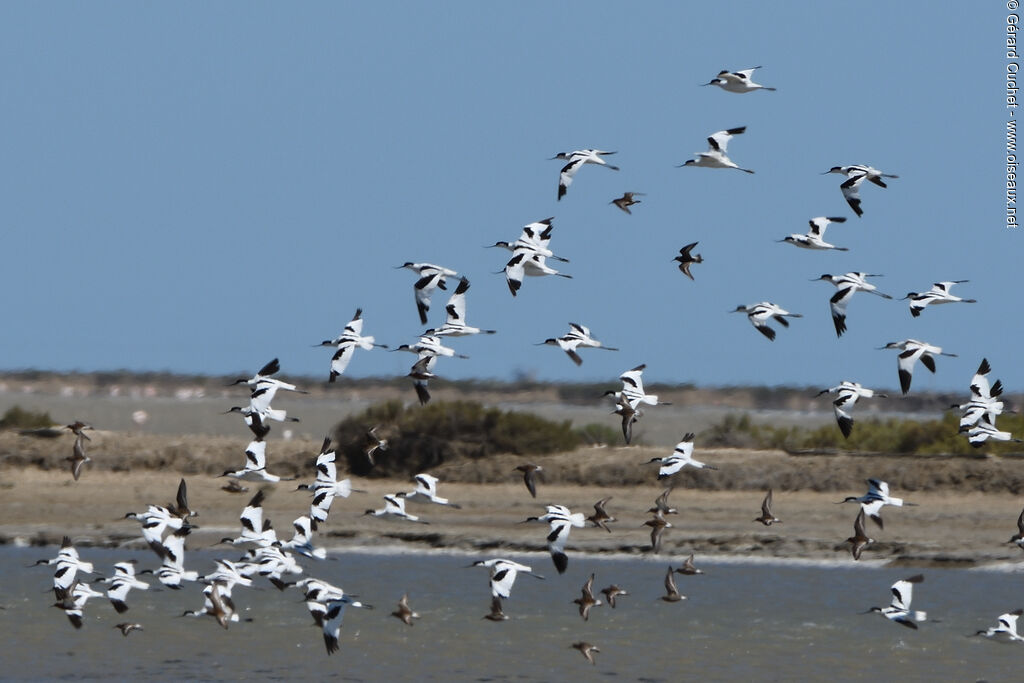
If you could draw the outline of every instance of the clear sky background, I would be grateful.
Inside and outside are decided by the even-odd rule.
[[[471,360],[440,359],[435,372],[442,377],[614,382],[619,372],[646,362],[648,382],[829,386],[847,378],[877,388],[897,387],[896,353],[875,348],[910,336],[960,355],[939,360],[935,377],[918,367],[914,390],[963,389],[984,355],[1012,393],[1024,387],[1021,255],[1024,236],[1004,229],[1005,9],[1001,3],[709,3],[598,2],[4,3],[0,6],[0,80],[3,84],[0,211],[5,239],[0,370],[151,370],[219,374],[250,372],[277,355],[287,375],[327,375],[331,351],[311,345],[338,334],[358,306],[364,308],[365,332],[385,344],[413,343],[421,331],[405,261],[437,262],[469,276],[468,322],[499,333],[451,342]],[[837,340],[827,306],[834,287],[810,278],[849,271],[880,273],[878,288],[898,297],[940,280],[971,279],[954,292],[980,303],[930,308],[913,320],[905,303],[858,293],[850,304],[847,333]],[[553,247],[574,279],[529,278],[514,300],[500,274],[509,252],[482,246],[517,237],[524,223],[555,216]],[[863,187],[864,218],[856,219],[839,193],[840,175],[818,175],[834,165],[866,163],[901,176],[887,188]],[[621,172],[586,166],[559,203],[556,152],[589,147],[613,150]],[[757,174],[675,166],[705,149],[709,133],[744,124],[728,153]],[[619,353],[590,351],[579,369],[557,348],[531,345],[567,331],[567,321],[581,322]],[[769,343],[733,308],[765,300],[804,315]],[[825,237],[850,252],[813,252],[775,242],[820,215],[848,216]],[[358,351],[346,374],[355,377],[405,375],[412,355]],[[738,95],[701,85],[719,72],[758,65],[757,81],[779,90]],[[705,259],[686,280],[671,259],[691,240]],[[630,217],[608,203],[625,190],[646,192]],[[446,293],[436,293],[430,324],[441,324]]]

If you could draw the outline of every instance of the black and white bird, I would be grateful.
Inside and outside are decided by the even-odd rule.
[[[968,442],[975,448],[979,448],[985,444],[988,440],[1012,442],[1017,443],[1024,443],[1024,440],[1014,437],[1011,432],[999,430],[996,426],[986,421],[982,420],[967,431]]]
[[[622,373],[619,377],[623,384],[622,389],[618,392],[610,390],[604,394],[611,396],[617,401],[622,401],[634,410],[641,404],[654,406],[659,405],[670,405],[670,403],[659,401],[658,395],[647,394],[644,389],[642,376],[647,364],[642,364]]]
[[[841,275],[823,274],[817,280],[827,281],[834,285],[837,289],[836,293],[830,298],[830,310],[837,336],[841,336],[846,330],[846,307],[856,292],[861,291],[868,292],[886,299],[893,299],[890,295],[878,291],[876,286],[867,282],[866,277],[880,277],[880,275],[857,272],[851,272]]]
[[[397,268],[409,269],[417,274],[418,278],[414,286],[415,299],[421,324],[427,325],[427,314],[430,308],[430,299],[435,289],[446,290],[446,278],[458,276],[457,271],[445,267],[427,263],[419,263],[407,262]]]
[[[977,631],[974,635],[985,637],[1001,642],[1020,642],[1024,640],[1018,633],[1017,626],[1018,619],[1024,614],[1024,610],[1019,609],[1012,612],[1006,613],[999,616],[997,621],[997,625],[984,630]]]
[[[429,522],[419,519],[418,516],[407,513],[405,509],[405,498],[399,494],[390,494],[383,496],[385,503],[384,508],[376,509],[369,509],[365,511],[364,515],[370,515],[378,517],[386,516],[402,518],[408,521],[428,524]]]
[[[279,545],[276,534],[269,519],[264,519],[264,513],[262,505],[265,499],[265,492],[261,489],[252,498],[243,509],[239,519],[242,527],[240,535],[234,538],[223,538],[220,543],[228,543],[236,545],[251,544],[258,546]]]
[[[589,328],[581,324],[569,322],[570,331],[561,337],[547,339],[537,345],[551,345],[560,347],[577,366],[582,365],[582,360],[576,349],[587,348],[593,348],[614,351],[618,351],[618,348],[605,346],[599,341],[593,338]]]
[[[836,395],[832,402],[834,412],[838,426],[844,438],[848,438],[852,431],[854,420],[849,412],[859,399],[876,397],[887,398],[886,394],[878,393],[871,389],[866,388],[858,383],[844,380],[839,385],[821,390],[816,396],[820,396],[827,393]]]
[[[636,192],[624,192],[623,196],[612,200],[609,204],[613,204],[626,213],[631,214],[630,207],[641,202],[642,201],[634,198],[638,196],[644,196],[644,193]]]
[[[254,440],[247,445],[245,452],[246,460],[243,468],[239,470],[229,470],[219,475],[247,481],[275,483],[281,481],[290,481],[295,477],[285,477],[267,472],[266,467],[266,442],[262,440]]]
[[[470,286],[469,279],[462,277],[456,289],[449,299],[445,309],[447,314],[445,323],[440,327],[427,330],[424,336],[462,336],[478,334],[494,334],[496,330],[486,330],[469,326],[466,322],[466,303],[465,296]]]
[[[318,525],[326,522],[333,502],[336,497],[348,498],[354,490],[348,477],[339,481],[337,477],[336,452],[331,446],[331,441],[329,437],[324,440],[320,451],[315,463],[317,474],[313,484],[301,484],[295,489],[312,491],[313,497],[310,508],[311,529],[317,531]]]
[[[572,279],[572,276],[561,272],[547,265],[545,255],[525,250],[517,250],[512,257],[506,264],[504,270],[508,287],[512,295],[516,296],[522,286],[524,277],[537,277],[552,275]]]
[[[302,515],[293,521],[293,538],[280,544],[281,550],[291,550],[304,556],[317,559],[326,559],[326,550],[321,547],[314,546],[312,542],[312,537],[313,531],[310,517],[306,515]]]
[[[531,517],[524,521],[535,521],[548,522],[550,530],[547,539],[547,547],[558,573],[564,573],[568,564],[568,557],[565,552],[565,544],[572,527],[584,528],[586,519],[583,513],[573,513],[564,505],[547,505],[545,514],[538,517]]]
[[[647,463],[660,463],[658,479],[661,480],[671,476],[682,470],[686,465],[699,469],[717,470],[718,468],[693,459],[695,433],[687,433],[679,443],[677,443],[672,454],[662,457],[653,458]]]
[[[94,567],[92,563],[81,560],[78,551],[74,546],[70,537],[64,536],[59,550],[56,557],[37,561],[34,566],[43,565],[56,566],[53,581],[55,595],[60,591],[67,592],[76,581],[77,574],[80,570],[84,573],[94,573]]]
[[[317,346],[327,346],[337,348],[332,358],[328,382],[334,382],[346,369],[356,349],[372,350],[374,348],[387,348],[386,345],[376,344],[374,336],[362,336],[363,324],[362,309],[358,308],[351,322],[347,323],[342,333],[333,339],[323,341]]]
[[[603,157],[617,153],[613,151],[605,151],[594,149],[585,149],[566,153],[562,152],[551,158],[568,161],[560,171],[558,193],[558,201],[566,194],[568,187],[572,182],[576,173],[586,164],[594,164],[604,166],[612,170],[620,170],[617,166],[609,165]]]
[[[672,259],[678,263],[678,267],[680,271],[690,279],[694,280],[690,270],[691,263],[702,263],[704,258],[699,254],[693,255],[692,250],[697,246],[698,242],[693,242],[682,247],[679,251],[679,255]]]
[[[786,317],[800,318],[803,314],[791,313],[771,302],[762,302],[748,306],[742,305],[730,312],[738,312],[745,313],[752,325],[770,341],[774,341],[777,332],[766,323],[773,318],[784,327],[788,327],[789,323]]]
[[[707,152],[697,153],[696,157],[685,162],[677,167],[684,167],[689,166],[711,168],[736,169],[752,174],[754,170],[738,167],[726,154],[729,142],[733,137],[744,133],[747,127],[743,126],[716,132],[707,138],[709,148]]]
[[[67,588],[55,588],[57,602],[53,606],[62,609],[75,629],[81,629],[83,622],[83,612],[85,605],[90,598],[104,596],[99,592],[95,591],[85,583],[75,581]]]
[[[997,417],[1003,413],[1005,409],[1004,402],[1000,400],[1003,391],[1003,387],[1000,379],[991,384],[987,375],[992,371],[987,358],[983,358],[976,372],[971,381],[970,388],[971,398],[965,403],[951,406],[961,412],[959,431],[964,432],[975,426],[982,420],[994,425]]]
[[[846,217],[826,217],[822,216],[809,219],[809,231],[804,234],[791,234],[781,240],[776,241],[788,243],[800,248],[816,250],[827,250],[848,251],[847,247],[839,247],[824,241],[824,235],[828,226],[833,223],[842,223],[846,222]]]
[[[867,481],[869,488],[867,493],[859,497],[849,496],[839,503],[855,502],[860,503],[862,512],[869,516],[880,528],[884,528],[884,523],[880,513],[882,506],[889,505],[894,507],[913,506],[917,504],[905,501],[901,498],[894,497],[889,495],[889,486],[887,482],[870,477]]]
[[[530,567],[504,558],[496,558],[492,559],[475,561],[470,567],[487,567],[490,571],[489,585],[493,599],[509,599],[512,588],[519,573],[525,573],[540,579],[544,579],[542,575],[535,574]]]
[[[548,246],[552,237],[554,216],[545,219],[528,224],[524,227],[518,239],[513,242],[501,241],[489,246],[505,248],[514,253],[521,250],[542,255],[553,260],[567,263],[569,260],[555,255]]]
[[[133,588],[141,590],[148,590],[149,584],[136,578],[134,561],[124,561],[114,564],[114,574],[110,577],[101,579],[102,583],[108,584],[106,595],[118,613],[126,612],[128,608],[126,601],[129,591]]]
[[[228,386],[232,386],[240,384],[245,384],[253,391],[262,388],[272,388],[275,392],[278,390],[290,391],[298,393],[309,393],[305,391],[298,389],[296,385],[272,377],[280,371],[280,364],[278,358],[274,358],[263,366],[253,377],[237,379]]]
[[[708,82],[703,86],[717,86],[725,91],[733,93],[744,94],[758,90],[775,91],[777,88],[764,86],[753,82],[752,78],[754,71],[762,67],[758,66],[751,68],[732,72],[725,70],[720,71],[717,77]]]
[[[890,605],[884,608],[873,607],[866,613],[878,613],[890,620],[913,629],[917,629],[917,622],[925,621],[927,617],[926,612],[910,610],[914,584],[923,582],[924,577],[919,574],[906,579],[902,579],[894,583],[891,588],[892,598]]]
[[[371,607],[347,596],[343,596],[326,603],[326,610],[323,616],[322,628],[325,645],[328,655],[332,654],[339,649],[339,637],[345,610],[347,606],[363,608]]]
[[[194,582],[199,580],[199,572],[192,570],[186,570],[184,566],[185,546],[185,540],[192,527],[184,526],[167,537],[162,546],[162,563],[160,568],[156,570],[144,570],[138,573],[154,573],[159,581],[166,587],[177,590],[181,588],[182,581]]]
[[[841,183],[840,188],[845,200],[858,217],[863,215],[859,190],[865,180],[884,188],[888,186],[881,178],[898,178],[898,176],[884,173],[872,167],[864,165],[851,165],[849,166],[835,166],[822,174],[834,173],[846,176],[846,180]]]
[[[953,295],[950,290],[954,285],[970,282],[967,280],[935,282],[931,289],[925,292],[910,292],[902,299],[909,300],[909,309],[912,317],[919,317],[922,311],[929,305],[934,305],[959,302],[968,303],[976,303],[976,299],[966,299]]]
[[[447,506],[456,509],[461,509],[460,505],[452,502],[448,499],[437,495],[437,486],[440,480],[435,476],[428,473],[418,473],[413,478],[416,485],[414,490],[400,494],[402,498],[416,500],[422,498],[426,502]]]
[[[918,359],[932,373],[936,372],[935,356],[940,355],[952,357],[956,357],[956,354],[943,352],[941,347],[934,346],[925,342],[910,339],[897,342],[890,342],[879,350],[892,349],[901,350],[898,359],[898,371],[902,394],[907,394],[910,389],[914,367]]]

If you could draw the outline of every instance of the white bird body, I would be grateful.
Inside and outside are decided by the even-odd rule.
[[[131,589],[148,590],[149,584],[136,578],[134,564],[127,561],[114,564],[114,575],[101,581],[109,585],[106,595],[118,613],[122,613],[128,609],[126,602],[127,596]]]
[[[843,380],[840,385],[819,391],[818,396],[826,393],[838,395],[832,401],[834,413],[839,427],[845,438],[848,438],[852,430],[854,420],[848,411],[853,407],[860,398],[871,398],[876,395],[876,391],[864,387],[859,383]],[[884,394],[878,394],[879,397],[888,397]]]
[[[446,305],[446,311],[447,315],[445,323],[439,328],[434,328],[427,331],[425,336],[434,336],[438,337],[449,336],[464,336],[482,333],[493,334],[495,330],[484,330],[466,325],[466,305],[465,294],[470,285],[469,280],[463,277]]]
[[[880,528],[885,528],[880,513],[881,508],[885,505],[897,507],[916,505],[912,503],[906,503],[903,499],[890,496],[888,482],[870,477],[867,481],[869,488],[867,493],[859,497],[848,496],[840,503],[853,502],[860,503],[862,511],[872,519]]]
[[[559,178],[558,201],[566,194],[568,187],[572,182],[576,173],[586,164],[602,165],[612,170],[619,170],[618,167],[607,163],[603,157],[617,152],[592,149],[586,149],[565,153],[560,153],[551,159],[559,159],[568,161],[561,170]]]
[[[789,323],[785,317],[802,317],[802,314],[791,313],[771,302],[761,302],[750,306],[739,305],[733,312],[746,313],[748,319],[755,328],[771,341],[775,339],[776,331],[767,324],[773,317],[784,327],[788,327]]]
[[[185,538],[190,531],[190,527],[183,527],[167,537],[163,543],[162,564],[160,568],[156,570],[155,574],[160,582],[165,586],[172,589],[180,589],[182,581],[196,581],[200,579],[197,571],[184,569]]]
[[[946,281],[934,283],[931,289],[924,293],[910,292],[903,299],[910,299],[909,308],[913,317],[918,317],[926,306],[958,302],[969,303],[976,303],[976,299],[966,299],[953,295],[950,290],[954,285],[968,282],[968,280],[959,280],[955,281]]]
[[[382,516],[392,516],[414,522],[427,523],[426,521],[420,520],[418,516],[407,513],[405,509],[405,498],[398,494],[390,494],[383,496],[386,505],[382,508],[373,510],[366,510],[365,515]]]
[[[884,173],[870,166],[864,165],[851,165],[849,166],[835,166],[823,174],[836,173],[847,177],[840,186],[844,198],[858,217],[863,215],[859,190],[865,179],[881,187],[888,187],[881,178],[897,178],[898,176]]]
[[[830,310],[838,338],[846,331],[846,306],[856,292],[861,291],[868,292],[887,299],[893,299],[890,295],[878,291],[876,286],[866,281],[866,277],[877,277],[877,275],[858,272],[852,272],[841,275],[824,274],[817,279],[831,282],[838,290],[830,299]]]
[[[777,88],[764,86],[753,82],[752,78],[754,71],[762,67],[758,66],[751,68],[732,72],[725,70],[720,71],[717,77],[703,85],[715,85],[725,91],[733,93],[744,94],[758,90],[775,91]]]
[[[902,393],[907,394],[910,388],[914,366],[919,358],[923,365],[933,374],[936,370],[934,356],[940,355],[956,357],[956,354],[943,352],[941,348],[927,343],[912,339],[908,339],[898,342],[890,342],[881,349],[897,349],[901,351],[898,357],[898,370]]]
[[[322,629],[326,648],[329,655],[339,649],[338,640],[346,606],[359,607],[370,607],[358,601],[352,599],[346,596],[331,600],[326,604],[327,609],[323,616]]]
[[[315,547],[312,543],[312,532],[311,517],[304,515],[297,518],[293,522],[294,533],[292,539],[281,544],[282,550],[292,550],[304,556],[319,559],[326,559],[326,550],[321,547]]]
[[[923,575],[916,575],[911,577],[897,581],[891,586],[892,600],[889,606],[884,608],[872,607],[869,611],[878,613],[890,620],[916,630],[917,626],[915,622],[919,622],[927,620],[927,614],[922,611],[914,611],[910,610],[912,598],[913,584],[923,582]]]
[[[1013,612],[1003,614],[998,617],[997,626],[988,628],[982,631],[978,631],[975,635],[989,638],[1002,642],[1020,642],[1024,640],[1018,633],[1017,624],[1019,617],[1024,614],[1024,610],[1019,609]]]
[[[446,289],[446,278],[459,275],[456,271],[445,267],[427,263],[417,263],[407,262],[398,268],[405,268],[417,273],[418,278],[414,286],[415,298],[420,319],[422,324],[427,324],[427,316],[430,306],[430,298],[435,289]]]
[[[269,520],[264,519],[262,504],[264,500],[264,493],[262,490],[257,492],[244,508],[239,518],[242,529],[240,535],[234,539],[228,538],[222,539],[221,543],[230,543],[236,545],[252,543],[258,546],[267,546],[277,544],[278,540],[276,534]]]
[[[778,241],[789,243],[800,248],[816,250],[827,250],[848,251],[847,247],[839,247],[824,241],[823,236],[828,226],[832,223],[842,223],[846,221],[845,217],[822,217],[813,218],[809,220],[810,230],[805,234],[792,234]]]
[[[683,163],[679,167],[690,166],[712,168],[737,169],[752,174],[754,170],[738,167],[726,154],[728,143],[735,136],[745,132],[746,126],[716,132],[707,138],[709,148],[707,152],[697,153],[696,157]]]
[[[353,490],[349,478],[338,481],[337,476],[336,453],[331,447],[331,442],[329,437],[324,442],[315,464],[317,472],[316,479],[312,485],[306,484],[299,485],[296,490],[309,490],[313,492],[313,498],[310,508],[311,529],[316,530],[319,524],[326,522],[335,497],[348,498]]]
[[[292,478],[286,478],[267,472],[266,467],[266,442],[258,438],[248,444],[245,451],[246,461],[243,469],[225,472],[220,476],[226,476],[245,481],[266,482],[271,483],[290,480]]]
[[[539,517],[531,517],[526,521],[540,521],[549,523],[550,532],[547,537],[548,545],[547,547],[558,572],[563,574],[567,567],[568,557],[564,551],[566,541],[572,527],[584,528],[587,519],[583,513],[572,513],[567,507],[560,505],[547,505],[545,514]]]
[[[548,275],[554,275],[570,279],[571,275],[562,273],[547,265],[545,256],[539,253],[524,249],[515,250],[514,256],[506,263],[504,270],[509,289],[513,296],[516,296],[518,291],[522,286],[523,278],[528,276],[537,277]]]
[[[353,318],[345,327],[342,333],[334,339],[321,342],[320,346],[336,346],[336,351],[332,358],[328,382],[333,382],[345,371],[356,349],[371,350],[375,347],[387,348],[385,345],[376,344],[374,336],[362,336],[363,324],[362,311],[360,307],[356,312]]]
[[[662,480],[680,471],[686,466],[690,466],[699,469],[717,470],[718,468],[693,459],[695,433],[687,433],[681,442],[677,443],[672,454],[664,457],[650,459],[649,463],[660,462],[658,479]]]
[[[482,566],[490,569],[490,577],[489,584],[491,589],[492,597],[508,599],[518,573],[527,573],[541,580],[545,577],[533,573],[531,567],[510,560],[499,558],[494,559],[477,561],[470,566]]]
[[[577,348],[597,348],[614,351],[619,350],[614,347],[607,347],[592,337],[589,328],[580,324],[569,322],[570,332],[560,338],[550,338],[539,344],[546,345],[556,345],[564,351],[576,365],[582,365],[582,359],[577,352]]]
[[[441,497],[437,495],[437,485],[440,479],[428,473],[420,473],[413,476],[416,484],[415,490],[402,494],[402,497],[406,499],[414,499],[418,497],[424,498],[429,502],[442,505],[446,505],[454,508],[459,509],[459,505],[451,502],[446,498]]]
[[[657,395],[646,394],[643,386],[642,375],[646,365],[642,364],[621,374],[619,378],[623,383],[622,391],[618,392],[606,392],[606,395],[612,395],[617,401],[621,400],[631,409],[635,411],[641,403],[648,405],[668,405],[668,403],[659,401]],[[620,412],[617,408],[616,413]]]

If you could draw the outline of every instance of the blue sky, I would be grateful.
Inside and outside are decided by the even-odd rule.
[[[644,361],[647,381],[828,386],[846,378],[874,387],[897,387],[895,353],[874,348],[911,336],[960,355],[940,360],[936,377],[917,369],[914,389],[964,389],[983,355],[1011,392],[1022,388],[1021,237],[1003,228],[1004,12],[1000,3],[939,9],[934,3],[709,3],[527,2],[505,3],[5,3],[0,6],[0,78],[4,84],[0,214],[5,232],[5,327],[0,343],[0,369],[95,370],[129,369],[221,374],[251,371],[278,355],[287,374],[327,375],[331,351],[311,345],[338,334],[358,306],[364,308],[365,332],[388,344],[412,343],[421,331],[405,261],[427,261],[455,268],[469,277],[468,322],[500,332],[451,343],[471,360],[442,359],[435,371],[442,377],[606,381]],[[879,288],[898,297],[940,280],[971,279],[956,291],[980,303],[938,307],[913,320],[905,304],[860,294],[850,304],[847,334],[837,340],[827,308],[833,287],[810,278],[849,271],[880,273]],[[509,253],[481,247],[517,236],[524,223],[555,216],[553,247],[574,279],[529,278],[515,300],[499,274]],[[863,188],[864,218],[851,215],[829,166],[864,162],[901,176],[887,188]],[[620,172],[587,166],[558,203],[556,152],[588,147],[615,150]],[[709,133],[744,124],[748,131],[731,142],[730,157],[757,173],[675,167],[705,148]],[[730,309],[764,299],[805,315],[770,343]],[[583,323],[619,353],[590,352],[578,369],[558,349],[531,344],[565,333],[568,320]],[[849,216],[826,237],[850,252],[810,252],[775,242],[820,215]],[[736,95],[700,86],[720,70],[758,66],[757,79],[779,91]],[[377,351],[357,353],[346,374],[356,377],[404,375],[414,358]],[[705,259],[690,282],[671,260],[691,240]],[[627,190],[647,193],[629,216],[607,203]],[[430,323],[441,324],[445,293],[438,293]]]

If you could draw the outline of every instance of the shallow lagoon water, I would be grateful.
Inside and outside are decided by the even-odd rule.
[[[929,619],[915,632],[864,610],[889,604],[889,585],[920,570],[838,562],[765,561],[696,559],[706,575],[676,577],[687,600],[672,604],[660,601],[666,567],[680,565],[684,557],[572,556],[567,573],[558,576],[547,554],[508,555],[547,577],[542,581],[521,574],[505,607],[510,620],[498,623],[482,619],[490,604],[486,569],[465,567],[493,555],[392,550],[334,552],[327,561],[302,560],[307,573],[337,584],[377,609],[346,611],[339,652],[327,657],[320,630],[314,627],[298,590],[280,592],[261,580],[257,589],[235,588],[234,599],[246,620],[223,631],[213,619],[176,616],[203,605],[200,587],[130,593],[128,613],[119,616],[106,600],[90,600],[83,629],[76,631],[53,602],[51,566],[27,567],[57,549],[2,547],[0,553],[4,589],[0,599],[0,658],[4,679],[194,679],[198,680],[279,679],[527,681],[602,680],[646,681],[821,680],[1020,680],[1024,644],[1003,644],[966,636],[994,624],[998,615],[1024,606],[1024,575],[1003,569],[924,569],[925,581],[915,588],[913,608],[928,611]],[[631,592],[612,609],[605,605],[593,609],[589,622],[582,621],[572,601],[591,572],[596,573],[595,590],[614,582]],[[152,553],[80,548],[81,557],[107,573],[114,562],[136,557],[140,568],[156,566]],[[405,591],[421,618],[410,628],[389,615]],[[206,572],[223,550],[188,552],[186,566]],[[570,645],[583,639],[602,648],[593,667]],[[126,620],[141,622],[146,630],[123,638],[113,625]]]

